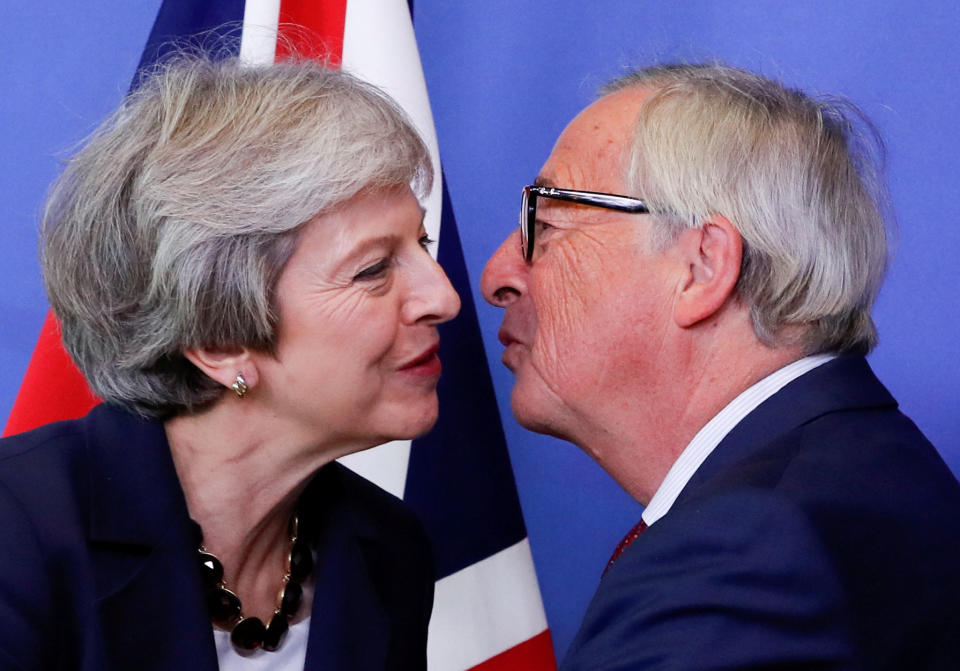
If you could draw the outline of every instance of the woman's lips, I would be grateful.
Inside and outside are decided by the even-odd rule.
[[[437,353],[439,349],[439,345],[434,345],[429,348],[419,356],[400,367],[402,372],[423,376],[438,376],[441,372],[442,367]]]

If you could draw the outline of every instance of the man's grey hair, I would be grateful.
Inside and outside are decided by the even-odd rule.
[[[801,344],[807,352],[868,352],[878,340],[870,311],[886,270],[885,218],[891,212],[883,174],[884,148],[878,133],[863,113],[848,101],[816,98],[755,74],[722,65],[666,65],[636,71],[605,86],[604,95],[629,87],[651,88],[653,94],[641,107],[626,169],[628,189],[647,200],[656,218],[654,241],[662,247],[687,228],[698,227],[711,215],[724,215],[741,232],[744,248],[737,295],[750,309],[753,328],[759,339],[770,346]]]
[[[45,211],[41,237],[41,259],[48,297],[61,325],[64,345],[98,396],[148,417],[164,417],[211,403],[225,390],[187,361],[182,352],[192,347],[247,348],[274,353],[278,319],[275,289],[281,271],[295,249],[301,225],[363,191],[411,187],[421,199],[429,190],[433,176],[428,150],[403,112],[384,93],[344,72],[307,61],[254,67],[232,60],[216,62],[201,56],[180,55],[150,73],[70,161],[52,188]]]

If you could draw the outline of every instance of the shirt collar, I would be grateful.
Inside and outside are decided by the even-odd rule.
[[[692,476],[728,433],[753,410],[790,382],[813,369],[835,358],[836,354],[826,353],[804,357],[781,368],[749,387],[735,398],[701,428],[675,461],[642,514],[642,518],[649,527],[667,513]]]

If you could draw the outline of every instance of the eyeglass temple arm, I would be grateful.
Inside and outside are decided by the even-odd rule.
[[[567,189],[559,189],[551,187],[533,187],[530,191],[540,196],[580,203],[610,208],[622,211],[644,213],[649,211],[645,202],[639,199],[621,195],[579,191]]]

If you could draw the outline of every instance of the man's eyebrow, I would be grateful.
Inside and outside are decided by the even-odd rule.
[[[552,187],[556,188],[555,184],[550,180],[538,175],[534,181],[532,186],[545,187]]]

